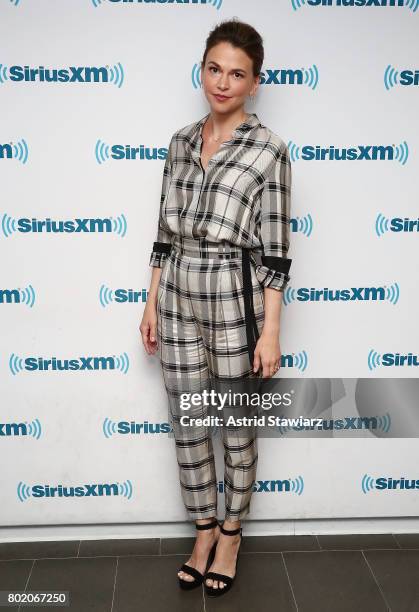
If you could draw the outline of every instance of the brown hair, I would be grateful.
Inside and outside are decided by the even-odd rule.
[[[205,65],[207,55],[210,49],[221,42],[228,42],[232,45],[243,50],[253,62],[253,75],[256,76],[260,75],[261,70],[264,58],[263,40],[259,33],[250,25],[240,21],[236,18],[223,21],[211,31],[206,41],[206,46],[203,58],[203,65]]]

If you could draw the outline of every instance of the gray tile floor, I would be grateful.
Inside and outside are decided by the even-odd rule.
[[[202,587],[190,592],[180,591],[177,582],[177,569],[188,558],[193,545],[193,538],[161,539],[74,541],[0,544],[0,590],[68,590],[72,601],[69,609],[75,612],[128,612],[145,610],[151,612],[215,612],[285,612],[297,610],[303,612],[419,612],[419,534],[396,534],[248,537],[244,531],[237,576],[232,590],[219,599],[206,598]],[[51,610],[45,606],[36,610]]]

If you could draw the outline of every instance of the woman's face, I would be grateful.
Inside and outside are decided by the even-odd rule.
[[[218,113],[231,113],[244,106],[247,96],[255,94],[259,84],[259,77],[253,77],[252,59],[242,50],[233,46],[227,42],[221,42],[212,48],[207,54],[205,66],[202,66],[201,74],[203,90],[212,110]],[[225,96],[225,99],[218,99],[217,95]]]

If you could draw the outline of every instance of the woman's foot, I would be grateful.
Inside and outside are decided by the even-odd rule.
[[[217,544],[215,558],[208,571],[211,571],[223,574],[233,578],[235,575],[235,571],[238,551],[240,546],[241,537],[240,533],[233,535],[224,535],[221,531]],[[205,580],[205,584],[215,589],[221,589],[225,587],[225,583],[221,581],[209,578]],[[230,521],[224,520],[223,527],[227,530],[231,531],[240,527],[240,520]]]
[[[216,527],[204,530],[197,530],[197,535],[193,551],[186,564],[198,570],[201,574],[205,573],[207,563],[209,554],[214,544],[218,540],[220,533],[219,524]],[[190,582],[194,582],[195,578],[183,571],[179,571],[178,575],[180,579]],[[200,519],[196,520],[196,524],[206,524],[212,522],[215,517],[207,519]]]

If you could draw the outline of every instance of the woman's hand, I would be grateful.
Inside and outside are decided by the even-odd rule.
[[[279,342],[279,333],[269,333],[266,331],[262,331],[255,348],[253,367],[253,371],[256,372],[260,369],[261,365],[263,369],[262,377],[271,377],[276,373],[280,366],[281,352]]]
[[[157,342],[157,297],[162,269],[154,266],[152,273],[152,278],[146,304],[144,310],[143,317],[139,328],[145,349],[148,354],[155,354],[158,347]]]
[[[257,372],[262,365],[263,371],[263,377],[270,377],[276,373],[280,366],[281,355],[279,342],[280,328],[279,324],[282,304],[282,292],[269,287],[265,287],[264,292],[264,304],[265,312],[263,330],[257,342],[255,349],[253,365],[253,371]]]
[[[143,344],[147,353],[150,354],[155,354],[157,349],[157,314],[156,303],[152,300],[148,300],[144,310],[143,317],[139,328],[141,333]]]

